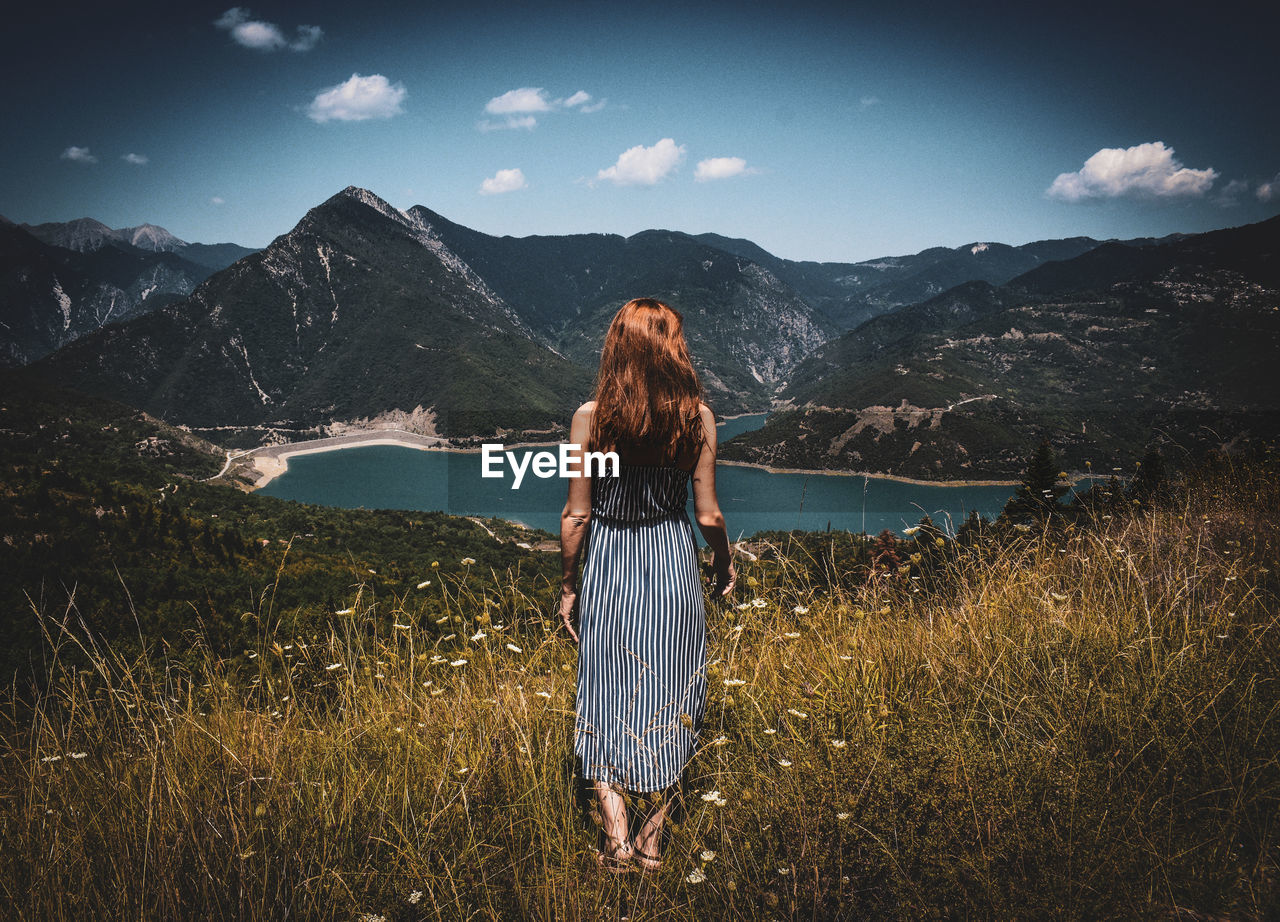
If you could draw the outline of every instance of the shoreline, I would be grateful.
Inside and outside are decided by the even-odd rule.
[[[257,491],[288,470],[289,457],[369,446],[384,445],[411,448],[419,450],[479,454],[479,448],[459,448],[449,445],[446,439],[397,429],[378,429],[298,442],[289,442],[249,449],[235,456],[234,460],[251,459],[254,476],[252,490]],[[861,477],[931,487],[1017,486],[1021,481],[1013,479],[965,480],[924,480],[897,475],[848,470],[780,468],[758,463],[718,459],[717,464],[754,468],[773,474]],[[503,446],[508,449],[547,447],[560,442],[519,442]]]

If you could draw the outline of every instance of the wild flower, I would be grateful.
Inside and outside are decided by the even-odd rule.
[[[1059,602],[1064,602],[1069,598],[1065,595],[1054,592],[1051,592],[1050,595],[1053,600]]]
[[[418,583],[416,588],[420,590],[429,587],[431,584],[431,580],[425,580]],[[420,892],[421,891],[415,891]]]
[[[431,566],[432,569],[438,569],[439,565],[439,561],[437,559],[436,561],[432,561]]]
[[[421,900],[424,891],[416,890],[411,892],[407,898],[408,903],[415,905]]]
[[[836,749],[844,749],[847,745],[847,741],[843,739],[832,739],[830,742],[831,746]]]
[[[61,755],[56,754],[41,758],[41,763],[48,763],[60,761],[62,759]]]
[[[777,733],[776,729],[772,728],[766,728],[763,732],[767,735],[773,735]]]
[[[809,608],[801,605],[797,605],[792,608],[793,613],[800,615],[808,614]]]
[[[446,615],[440,618],[436,619],[434,623],[438,625],[447,622],[450,616]]]
[[[483,639],[487,636],[483,631],[478,631],[470,637],[471,642],[475,643]]]
[[[333,671],[338,669],[343,668],[343,664],[339,662],[335,663],[329,664],[325,667],[327,671]]]
[[[506,649],[514,653],[518,654],[523,652],[522,648],[517,645],[513,643],[506,643]]]
[[[469,566],[475,564],[475,559],[470,557],[465,557],[461,559],[460,563],[465,566]]]
[[[354,608],[346,608],[336,612],[337,615],[350,615],[354,613]]]
[[[903,532],[906,536],[911,537],[917,534],[920,530],[920,526],[910,526],[903,529]]]
[[[451,633],[441,638],[441,642],[445,642],[453,640],[457,637],[456,633]]]
[[[801,636],[799,632],[785,632],[782,636],[788,639],[796,639]]]
[[[451,667],[458,667],[465,666],[468,662],[468,660],[464,658],[460,658],[450,662]]]
[[[536,692],[537,695],[548,699],[552,698],[552,694],[550,692],[543,690],[539,690],[541,691]]]
[[[780,867],[776,870],[780,876],[788,876],[790,873],[790,868]]]
[[[408,624],[396,622],[393,624],[393,628],[399,630],[408,630],[411,626]]]
[[[73,752],[68,754],[71,759],[78,760],[86,758],[88,754],[87,752]]]
[[[739,603],[734,607],[738,610],[744,610],[751,607],[751,603],[747,601]]]
[[[763,608],[767,607],[767,601],[761,598],[754,598],[751,603],[753,607],[758,608]]]
[[[437,688],[430,691],[430,696],[439,696],[444,693],[444,688]]]
[[[778,759],[778,764],[782,767],[787,768],[791,767],[792,763],[790,760],[784,759]]]
[[[710,741],[709,745],[718,747],[727,745],[729,741],[727,737],[722,735]]]
[[[717,854],[714,850],[703,849],[700,853],[699,857],[704,862],[710,862],[714,860]]]
[[[746,680],[738,678],[727,678],[723,680],[723,685],[733,687],[741,686],[746,684]]]
[[[836,818],[839,820],[846,820],[850,818],[850,814],[846,812],[841,812],[836,814]]]
[[[808,715],[796,709],[792,708],[788,708],[786,712],[790,714],[801,719],[808,719]]]
[[[694,884],[702,883],[706,880],[706,876],[701,868],[695,868],[685,878],[687,882]]]

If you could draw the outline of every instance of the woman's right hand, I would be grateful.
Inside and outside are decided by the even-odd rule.
[[[713,563],[715,575],[715,583],[712,592],[712,598],[723,598],[731,595],[736,583],[736,571],[730,558],[723,561],[717,559]]]

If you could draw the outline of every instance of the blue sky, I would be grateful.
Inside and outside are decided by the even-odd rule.
[[[476,3],[447,11],[424,4],[253,3],[235,8],[223,3],[123,3],[82,10],[51,4],[11,16],[0,50],[11,92],[0,106],[0,215],[31,223],[91,216],[117,227],[150,221],[188,240],[263,246],[317,204],[349,184],[365,186],[401,208],[420,203],[462,224],[493,234],[631,233],[658,227],[745,237],[786,258],[851,261],[979,241],[1023,242],[1068,236],[1127,237],[1193,232],[1257,221],[1280,213],[1280,73],[1274,62],[1275,23],[1260,19],[1261,4],[1071,4],[1047,12],[1029,4],[758,4]]]

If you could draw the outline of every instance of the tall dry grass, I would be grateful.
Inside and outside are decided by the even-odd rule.
[[[439,581],[373,602],[356,588],[347,614],[325,636],[287,636],[265,593],[253,650],[231,657],[162,649],[128,662],[85,636],[73,608],[46,618],[49,684],[35,700],[11,695],[0,728],[0,898],[5,916],[20,919],[489,919],[1190,918],[1261,919],[1279,913],[1280,653],[1276,606],[1277,486],[1269,465],[1214,472],[1166,503],[1072,528],[1015,534],[952,559],[939,579],[889,576],[853,590],[812,585],[785,552],[744,566],[735,602],[711,608],[711,700],[701,748],[690,765],[660,873],[611,877],[595,869],[589,804],[574,783],[571,740],[575,649],[550,621],[551,589],[518,574]],[[73,667],[69,651],[86,651],[92,668]]]

